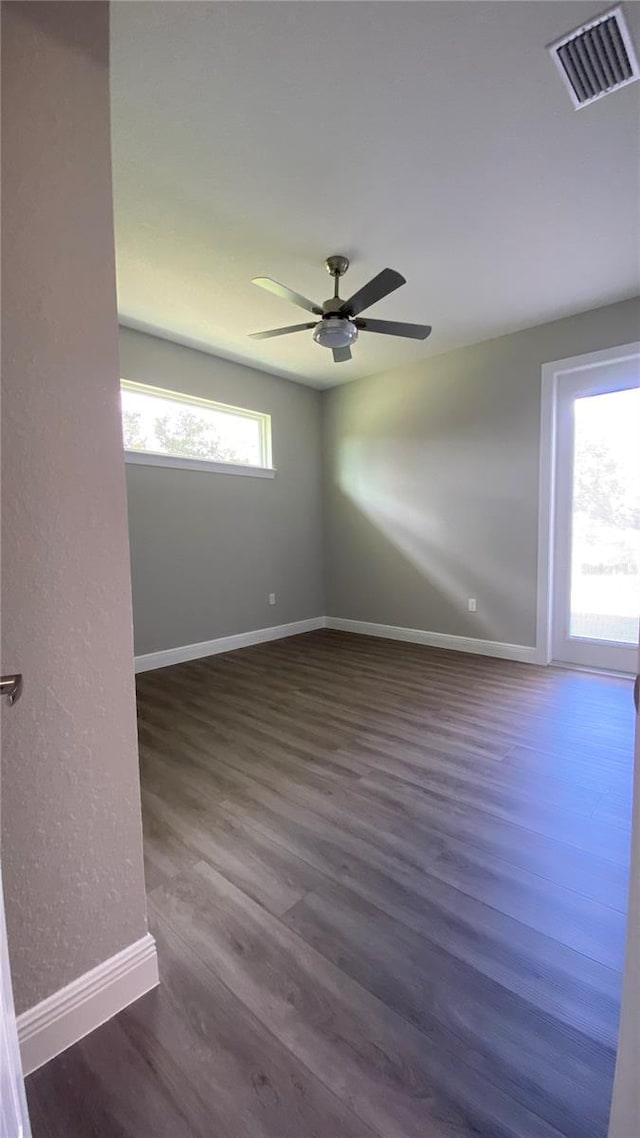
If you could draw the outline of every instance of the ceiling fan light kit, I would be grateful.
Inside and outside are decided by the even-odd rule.
[[[339,281],[349,268],[349,259],[341,255],[332,255],[325,260],[325,267],[334,280],[334,295],[319,305],[270,278],[262,277],[254,278],[252,283],[322,318],[317,321],[252,334],[253,339],[266,339],[305,330],[314,329],[313,338],[316,343],[332,350],[334,362],[346,362],[352,358],[350,347],[357,339],[360,330],[415,339],[425,340],[431,332],[431,326],[358,318],[360,313],[406,283],[400,273],[388,268],[383,270],[347,300],[339,298]]]
[[[328,316],[317,324],[313,334],[314,341],[320,345],[329,348],[350,346],[358,338],[358,329],[353,321],[347,318]]]

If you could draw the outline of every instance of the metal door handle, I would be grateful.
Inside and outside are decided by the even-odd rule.
[[[635,678],[633,694],[634,702],[636,713],[640,712],[639,704],[640,698],[640,674],[637,674]]]
[[[23,687],[23,678],[22,674],[13,674],[0,677],[0,695],[7,696],[8,700],[10,706],[14,705],[20,697]]]

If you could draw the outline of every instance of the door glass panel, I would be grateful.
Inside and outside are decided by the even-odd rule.
[[[637,645],[640,608],[640,389],[632,389],[576,398],[574,405],[575,447],[574,454],[571,577],[570,636]]]

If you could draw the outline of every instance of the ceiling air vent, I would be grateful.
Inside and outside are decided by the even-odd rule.
[[[617,7],[587,23],[550,46],[549,50],[558,68],[575,107],[580,108],[629,83],[640,78],[640,68],[621,7]]]

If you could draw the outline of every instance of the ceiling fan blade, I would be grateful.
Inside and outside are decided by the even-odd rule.
[[[406,283],[405,278],[399,273],[387,267],[366,284],[350,298],[344,301],[339,311],[339,315],[346,315],[355,316]]]
[[[432,330],[431,326],[408,323],[370,319],[359,319],[354,322],[360,330],[414,339],[425,340],[430,334]]]
[[[310,322],[306,323],[250,334],[250,338],[261,340],[284,335],[295,332],[314,328],[318,322]]]
[[[344,362],[348,361],[352,359],[352,354],[349,346],[332,349],[333,355],[333,359],[335,363]]]
[[[267,277],[253,278],[252,283],[268,291],[277,296],[309,311],[317,315],[322,315],[323,311],[321,307],[302,295],[275,281]]]

